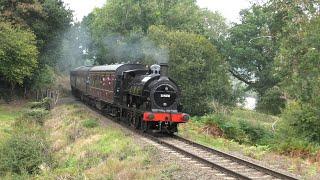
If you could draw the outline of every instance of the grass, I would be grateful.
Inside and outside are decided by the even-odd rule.
[[[231,152],[240,152],[245,155],[256,159],[261,159],[268,151],[269,153],[269,148],[266,146],[252,146],[241,144],[232,140],[229,140],[222,137],[215,137],[210,134],[205,133],[203,130],[204,125],[200,122],[189,121],[191,122],[184,124],[180,126],[179,130],[179,134],[184,137],[195,141],[207,146],[219,149],[220,150]]]
[[[0,139],[10,138],[12,133],[16,130],[16,122],[21,122],[26,123],[26,127],[36,127],[43,132],[48,139],[50,146],[47,150],[50,154],[50,164],[44,163],[36,167],[39,171],[34,174],[23,173],[17,174],[4,172],[4,177],[0,177],[0,179],[160,179],[170,179],[175,172],[180,170],[180,167],[171,162],[165,162],[159,163],[161,157],[157,155],[158,153],[155,147],[140,142],[124,132],[108,124],[101,124],[100,117],[93,113],[85,106],[78,104],[68,104],[59,106],[50,111],[50,115],[44,117],[43,123],[40,124],[35,121],[22,121],[20,114],[25,113],[27,120],[35,116],[29,116],[26,110],[8,105],[0,105],[0,121],[1,125],[0,134]]]
[[[93,128],[98,126],[99,125],[97,120],[95,119],[88,119],[84,121],[83,121],[82,125],[87,128]]]
[[[237,108],[233,110],[231,114],[231,119],[239,121],[240,120],[244,120],[248,122],[253,124],[257,124],[257,123],[271,130],[272,126],[275,122],[279,120],[279,117],[265,114],[254,111]]]
[[[157,153],[154,147],[146,145],[141,146],[130,136],[118,129],[107,125],[101,125],[99,117],[81,105],[72,104],[70,105],[62,105],[52,110],[51,117],[46,121],[45,126],[49,131],[50,135],[50,139],[53,143],[52,150],[57,163],[53,169],[43,171],[39,176],[40,179],[158,179],[162,173],[169,174],[174,170],[160,171],[166,169],[165,165],[159,164],[157,159],[153,155]]]
[[[21,107],[10,104],[0,104],[0,142],[4,141],[9,136],[11,131],[12,131],[12,126],[11,126],[15,119],[21,114],[20,109],[21,111]]]
[[[190,122],[179,126],[179,134],[184,137],[195,141],[204,145],[238,155],[244,155],[267,163],[278,168],[278,167],[303,176],[303,178],[310,179],[320,179],[320,150],[317,154],[313,154],[311,158],[301,158],[300,154],[296,155],[292,154],[286,155],[282,155],[277,149],[280,144],[275,143],[274,136],[275,136],[272,127],[273,123],[282,120],[278,117],[277,117],[259,113],[252,111],[239,109],[235,109],[231,113],[226,115],[221,118],[221,116],[213,114],[202,117],[193,117]],[[253,141],[250,137],[254,137],[261,134],[261,139]],[[237,134],[238,137],[229,137],[227,132],[231,129],[230,134]],[[284,137],[283,142],[285,142],[288,137]]]

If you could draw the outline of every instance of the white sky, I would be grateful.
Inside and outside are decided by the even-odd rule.
[[[241,9],[246,8],[250,6],[250,4],[249,0],[197,0],[198,5],[202,8],[208,8],[209,10],[216,11],[220,12],[229,22],[239,22],[239,13]],[[77,22],[78,21],[82,20],[82,18],[90,13],[94,8],[98,7],[102,7],[103,5],[107,0],[63,0],[74,12],[74,18]]]
[[[202,8],[206,8],[212,11],[217,11],[221,13],[227,20],[229,22],[239,22],[240,20],[240,18],[239,13],[241,9],[248,8],[250,5],[250,1],[248,0],[197,0],[197,4]]]

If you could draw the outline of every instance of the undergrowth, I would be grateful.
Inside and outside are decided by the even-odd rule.
[[[16,117],[11,124],[11,130],[6,138],[0,144],[0,177],[15,177],[15,178],[38,174],[41,170],[41,167],[48,167],[53,165],[53,160],[50,149],[50,144],[47,139],[47,135],[42,126],[45,118],[49,113],[48,111],[42,108],[32,109],[21,110],[20,115]]]
[[[314,167],[318,167],[318,171],[320,171],[320,145],[316,143],[310,142],[307,138],[299,137],[295,133],[285,120],[280,117],[272,116],[252,111],[238,109],[234,109],[232,112],[211,114],[200,117],[192,117],[190,122],[180,126],[179,131],[182,136],[193,140],[208,146],[231,152],[240,152],[245,155],[257,159],[263,159],[266,155],[271,156],[277,156],[286,155],[290,162],[294,164],[301,161],[306,167],[310,167],[313,173]],[[299,164],[292,167],[287,167],[289,171],[296,171],[302,174],[306,177],[312,177],[309,172],[308,168],[299,168]],[[297,158],[301,160],[293,160]]]

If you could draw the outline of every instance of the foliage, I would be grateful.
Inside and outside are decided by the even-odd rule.
[[[214,126],[212,125],[219,127],[223,132],[224,137],[234,140],[240,143],[244,143],[254,145],[267,145],[267,143],[271,140],[273,136],[270,130],[265,127],[265,126],[260,123],[262,122],[254,122],[250,121],[247,119],[234,119],[233,116],[228,115],[224,114],[212,114],[210,115],[209,115],[194,119],[195,120],[202,123],[206,126]]]
[[[104,7],[97,9],[83,20],[82,24],[88,28],[92,38],[92,43],[88,45],[89,55],[96,60],[98,64],[133,61],[134,62],[148,62],[148,54],[155,53],[152,47],[152,43],[144,38],[148,33],[149,27],[153,25],[163,25],[173,30],[181,30],[198,34],[202,34],[211,39],[215,39],[225,33],[227,27],[224,19],[220,14],[199,8],[194,0],[176,0],[172,1],[162,0],[150,0],[152,1],[142,0],[137,1],[129,0],[112,0],[107,2]],[[123,57],[124,54],[129,56]]]
[[[259,124],[255,124],[255,125],[245,120],[240,120],[239,123],[240,129],[246,134],[248,139],[250,143],[262,145],[267,145],[265,144],[266,142],[264,141],[268,141],[273,137],[270,131],[269,131],[265,128]]]
[[[52,99],[47,97],[43,99],[39,102],[31,102],[29,103],[29,107],[32,109],[38,108],[42,108],[46,110],[50,110],[51,109]]]
[[[256,109],[262,112],[269,114],[276,115],[281,114],[283,108],[285,108],[286,102],[286,101],[283,96],[284,96],[280,89],[276,87],[275,87],[268,89],[263,96],[258,99],[258,101]]]
[[[254,5],[249,9],[241,11],[241,23],[234,25],[230,30],[230,34],[226,40],[222,40],[220,49],[224,54],[230,65],[230,71],[232,75],[247,85],[249,90],[257,91],[259,96],[266,96],[266,91],[276,85],[279,80],[273,76],[272,71],[274,61],[273,60],[276,54],[279,43],[276,39],[281,30],[281,26],[274,28],[273,25],[279,23],[276,19],[272,18],[272,13],[266,6]],[[272,104],[272,106],[277,106],[277,104]],[[265,100],[264,103],[268,103]],[[267,104],[265,105],[269,106],[271,105]]]
[[[33,80],[17,77],[14,79],[8,79],[9,82],[18,81],[19,84],[24,84],[28,89],[35,81],[42,80],[38,76],[42,71],[46,71],[48,68],[47,66],[54,68],[58,60],[61,56],[61,52],[62,34],[70,27],[70,23],[72,19],[72,14],[70,10],[67,10],[61,0],[45,0],[41,1],[35,0],[30,1],[28,0],[18,0],[14,1],[8,0],[4,0],[0,2],[0,16],[1,22],[4,20],[10,22],[13,26],[12,28],[21,33],[23,35],[14,34],[15,40],[11,36],[12,32],[8,32],[8,26],[4,35],[9,37],[5,38],[1,36],[1,42],[7,50],[18,53],[10,53],[12,57],[6,57],[6,61],[11,63],[14,67],[6,67],[6,70],[18,75],[25,74],[26,77],[32,75]],[[28,68],[25,68],[25,60],[21,58],[29,59]],[[18,43],[17,40],[22,41],[19,45],[23,47],[18,47],[13,43]],[[16,61],[22,64],[20,68],[17,69],[18,63],[12,63]],[[0,52],[0,57],[5,55],[9,52]],[[37,67],[36,75],[33,75],[33,70]],[[26,43],[30,47],[24,47]],[[31,31],[34,35],[29,35]],[[1,29],[1,35],[4,30]],[[23,53],[23,50],[29,54]],[[36,49],[37,46],[38,52]]]
[[[308,21],[310,17],[316,17],[318,12],[319,2],[315,1],[305,1],[301,0],[287,1],[271,0],[261,5],[257,4],[252,5],[249,9],[243,10],[241,13],[242,18],[240,23],[233,26],[230,30],[230,35],[224,40],[220,40],[220,49],[228,60],[231,67],[230,71],[234,76],[248,85],[249,89],[254,89],[262,100],[258,102],[261,110],[274,106],[275,108],[269,112],[276,114],[281,112],[279,111],[283,106],[281,95],[283,93],[283,89],[281,87],[279,94],[281,96],[276,97],[276,93],[272,93],[270,89],[276,86],[282,81],[288,81],[272,71],[279,66],[274,62],[277,57],[282,56],[279,50],[283,44],[283,39],[287,39],[287,37],[298,37],[289,29],[299,29],[303,23]],[[296,48],[287,47],[282,49],[290,51]],[[290,45],[294,46],[299,43],[295,42]],[[268,99],[273,99],[276,101],[268,101]]]
[[[33,74],[32,81],[33,81],[31,89],[34,90],[48,89],[49,88],[53,86],[56,79],[56,76],[54,71],[53,68],[47,65],[46,64],[43,68],[39,69]]]
[[[0,145],[0,175],[4,175],[8,173],[19,174],[25,174],[23,173],[34,174],[38,172],[40,165],[45,164],[49,165],[51,162],[51,157],[48,150],[48,144],[46,140],[42,134],[36,129],[28,127],[19,127],[12,135],[12,136]]]
[[[181,87],[183,96],[182,101],[185,111],[194,115],[204,114],[210,111],[209,104],[214,100],[218,102],[227,104],[231,102],[231,88],[226,71],[226,66],[214,46],[203,36],[179,31],[169,31],[162,27],[158,27],[152,26],[149,30],[149,37],[161,47],[169,49],[169,76],[176,80]]]
[[[36,45],[35,37],[33,33],[29,31],[25,31],[18,27],[14,27],[9,23],[0,21],[0,45],[1,43],[0,50],[0,76],[3,76],[6,80],[12,84],[22,84],[25,78],[30,77],[37,66],[37,61],[38,51]]]
[[[280,84],[283,89],[285,90],[287,98],[293,99],[295,102],[291,103],[285,111],[283,117],[286,123],[288,123],[288,128],[292,130],[295,137],[302,137],[311,141],[319,144],[320,140],[320,123],[319,125],[320,115],[319,109],[320,103],[320,73],[319,69],[320,55],[320,45],[319,47],[320,36],[318,30],[320,27],[320,16],[318,14],[310,17],[312,19],[297,23],[296,21],[291,22],[287,28],[288,34],[281,42],[280,52],[276,59],[277,67],[274,71],[282,80]]]
[[[320,139],[320,135],[319,108],[313,106],[309,104],[298,102],[291,102],[285,110],[282,116],[282,117],[284,121],[281,128],[281,133],[285,134],[283,135],[298,137],[306,139],[311,142],[318,143],[319,145]]]
[[[44,123],[45,118],[48,116],[49,112],[50,111],[40,108],[34,108],[36,109],[31,109],[27,110],[24,112],[20,121],[24,121],[35,122],[39,124],[39,125],[43,125]]]

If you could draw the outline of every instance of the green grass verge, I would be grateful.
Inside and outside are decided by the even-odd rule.
[[[81,105],[73,104],[56,107],[52,110],[51,117],[46,121],[45,126],[48,131],[51,142],[53,142],[52,149],[56,162],[54,168],[44,169],[38,177],[41,179],[62,179],[66,178],[73,179],[157,179],[162,176],[169,177],[175,172],[172,169],[164,172],[167,167],[158,163],[158,159],[153,155],[157,154],[155,147],[144,145],[138,145],[136,141],[129,135],[118,129],[107,125],[101,125],[99,118],[95,113],[90,112],[87,108]]]
[[[0,142],[2,142],[9,137],[11,131],[13,130],[11,126],[15,119],[20,116],[21,112],[20,113],[21,107],[17,107],[12,105],[2,104],[0,104]]]

